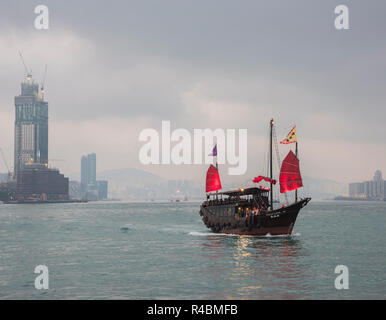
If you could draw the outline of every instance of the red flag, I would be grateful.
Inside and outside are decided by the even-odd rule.
[[[257,176],[259,177],[255,177],[253,181],[253,183],[258,183],[263,180],[267,182],[269,182],[275,185],[276,184],[276,180],[268,178],[269,177],[261,176]]]

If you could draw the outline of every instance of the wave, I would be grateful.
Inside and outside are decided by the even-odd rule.
[[[132,226],[132,224],[127,224],[123,226],[120,228],[120,230],[121,232],[126,233],[133,229]]]

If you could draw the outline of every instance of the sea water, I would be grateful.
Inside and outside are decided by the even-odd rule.
[[[199,202],[183,202],[177,203],[159,202],[137,203],[113,202],[97,202],[65,204],[0,205],[0,299],[386,299],[386,234],[386,202],[311,201],[299,214],[292,236],[270,236],[258,237],[214,234],[205,227],[199,215]],[[47,266],[49,273],[49,289],[36,290],[34,282],[37,275],[33,271],[38,264]],[[339,265],[347,266],[349,274],[349,288],[338,290],[335,286],[335,268]]]

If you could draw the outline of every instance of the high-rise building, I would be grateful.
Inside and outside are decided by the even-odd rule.
[[[107,195],[108,193],[107,188],[108,184],[107,181],[96,181],[96,154],[92,153],[85,156],[82,156],[81,161],[81,186],[83,197],[89,200],[107,199]]]
[[[382,174],[380,170],[376,170],[374,176],[373,181],[378,182],[378,181],[382,181],[383,180],[382,178]]]
[[[15,97],[15,115],[14,150],[14,166],[15,176],[24,167],[26,163],[35,163],[48,165],[48,104],[39,93],[39,85],[33,80],[31,75],[28,75],[25,81],[21,83],[21,94]]]
[[[96,154],[94,153],[92,153],[87,155],[87,178],[88,184],[92,184],[92,185],[96,184]]]
[[[364,194],[364,184],[362,183],[350,183],[349,186],[349,196],[352,197],[356,197],[362,194]]]
[[[85,186],[91,185],[95,185],[96,183],[96,153],[92,153],[85,156],[82,156],[81,161],[81,184]]]
[[[82,156],[81,161],[81,182],[82,186],[87,186],[88,182],[87,173],[87,156]]]
[[[21,83],[21,94],[15,97],[15,119],[14,142],[14,174],[15,180],[8,184],[8,190],[12,193],[8,200],[22,201],[69,201],[69,194],[68,179],[56,169],[52,169],[48,168],[48,104],[44,99],[44,90],[42,85],[39,92],[39,85],[32,79],[32,75],[27,72],[27,76],[24,82]]]

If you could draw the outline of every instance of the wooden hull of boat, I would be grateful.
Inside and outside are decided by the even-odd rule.
[[[268,234],[273,235],[289,235],[291,234],[299,212],[311,199],[310,198],[306,198],[288,206],[258,214],[258,215],[253,214],[243,217],[237,217],[237,215],[228,213],[237,209],[237,205],[228,205],[206,206],[202,205],[200,209],[200,214],[206,226],[216,233],[220,233],[240,235],[263,236]]]

